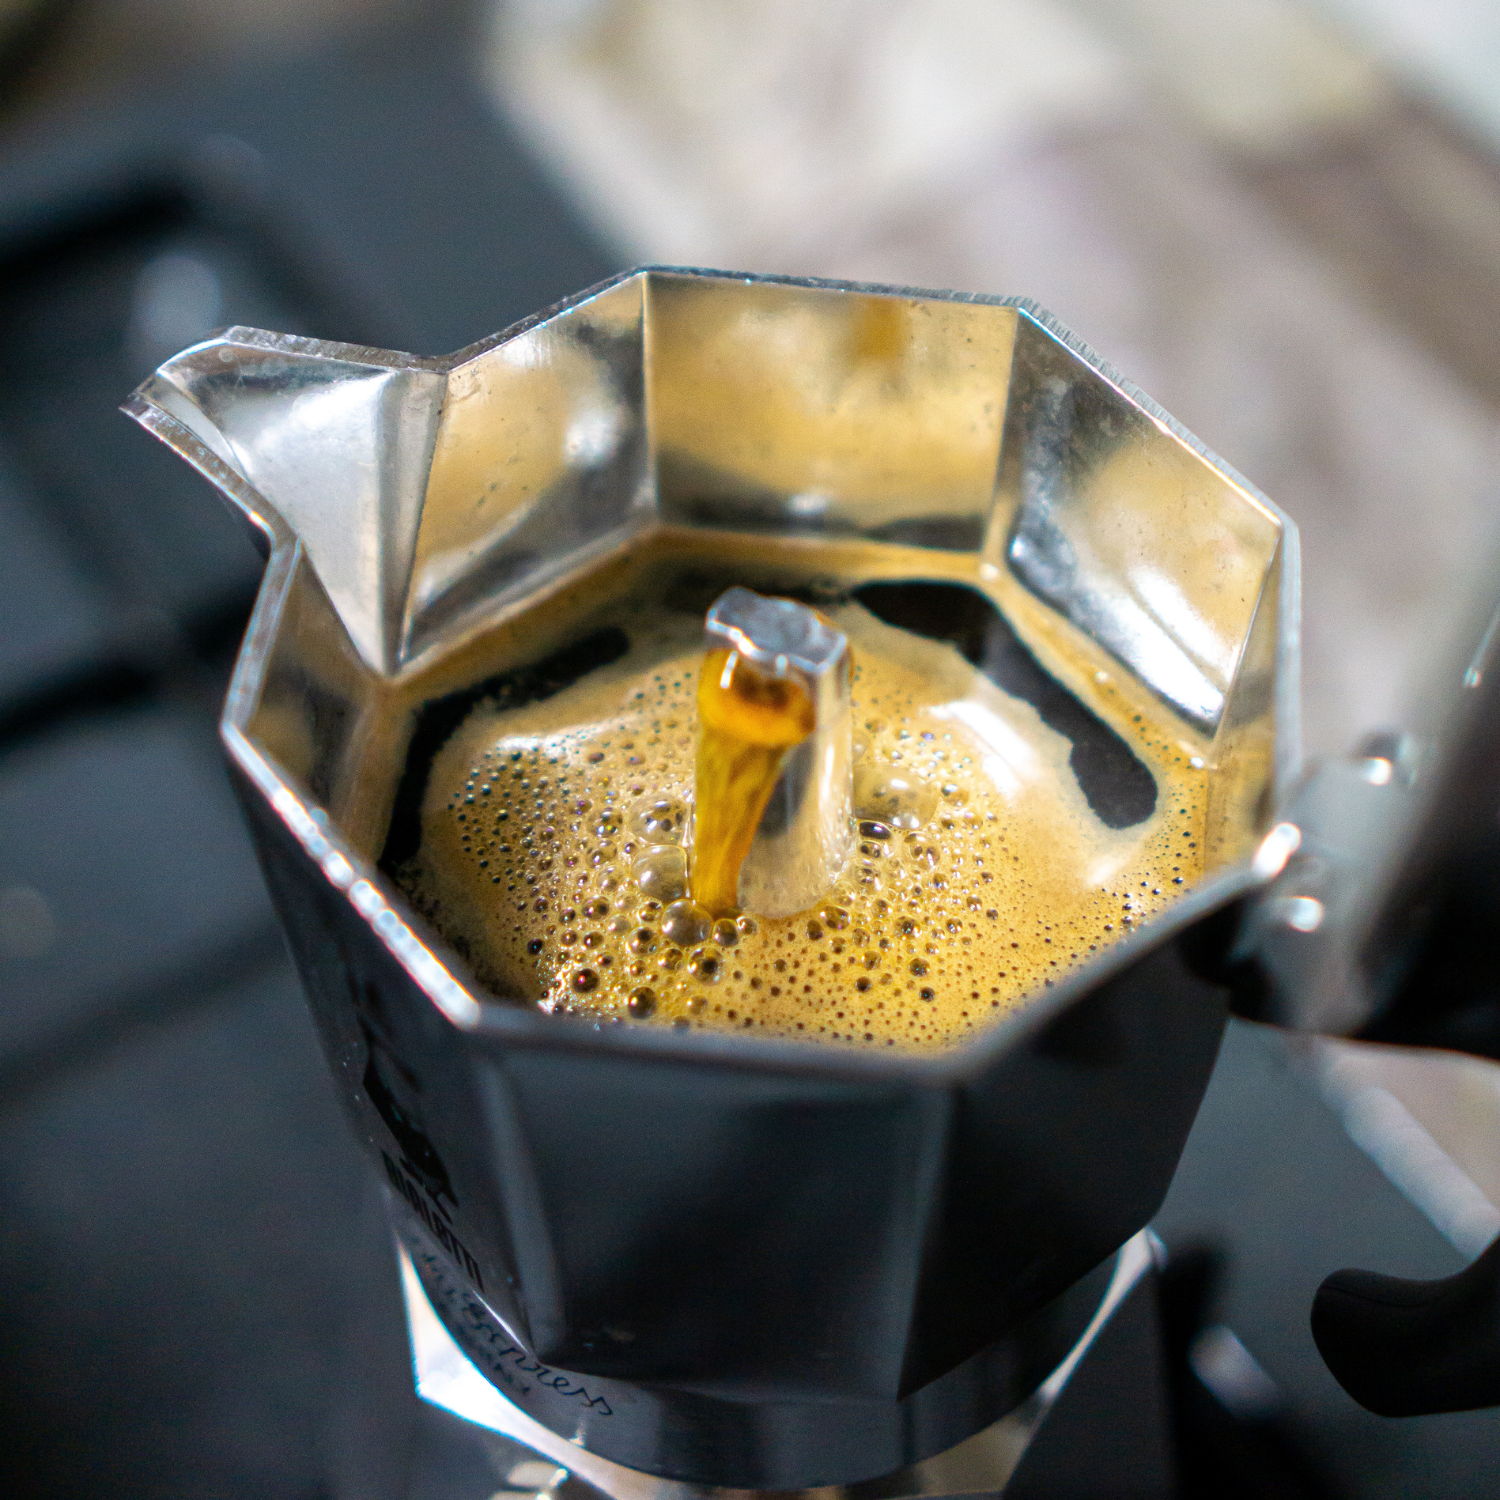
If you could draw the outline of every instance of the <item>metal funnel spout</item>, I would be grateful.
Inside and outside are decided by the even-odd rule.
[[[369,666],[388,675],[400,665],[404,608],[448,376],[434,361],[235,326],[175,356],[139,387],[124,409],[211,478],[232,502],[275,541],[279,530],[300,541],[355,647]]]

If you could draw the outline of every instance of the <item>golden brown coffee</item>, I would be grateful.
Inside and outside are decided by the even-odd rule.
[[[824,611],[852,646],[857,840],[841,878],[811,910],[789,919],[711,916],[689,894],[703,597],[656,576],[592,615],[622,621],[624,654],[533,702],[480,702],[432,760],[421,812],[421,849],[398,874],[413,897],[495,990],[555,1012],[883,1046],[944,1046],[961,1040],[1088,959],[1189,887],[1202,871],[1207,777],[1201,760],[1168,717],[1102,698],[1076,713],[1118,743],[1103,714],[1129,733],[1119,749],[1146,780],[1148,811],[1124,825],[1092,807],[1076,766],[1076,744],[949,644],[888,622],[906,584],[888,581],[879,597],[813,570]],[[771,593],[764,576],[743,580]]]
[[[699,668],[696,698],[696,750],[693,784],[693,850],[688,885],[691,899],[713,916],[736,915],[740,868],[750,850],[786,753],[812,734],[816,721],[813,701],[795,680],[771,676],[727,649],[708,650]]]

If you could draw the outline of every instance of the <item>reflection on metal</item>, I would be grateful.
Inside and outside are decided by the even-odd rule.
[[[1328,762],[1315,768],[1284,809],[1288,820],[1271,829],[1255,858],[1257,873],[1273,883],[1248,913],[1238,939],[1240,955],[1263,971],[1269,992],[1258,1018],[1306,1029],[1339,1032],[1355,1028],[1371,1008],[1350,934],[1360,926],[1361,887],[1376,877],[1386,857],[1385,840],[1410,814],[1411,796],[1398,777],[1371,777],[1368,757]]]
[[[1004,558],[1023,584],[1073,622],[1191,722],[1212,736],[1220,725],[1281,530],[1276,514],[1235,488],[1187,446],[1168,440],[1161,421],[1124,401],[1102,373],[1080,376],[1061,345],[1019,339],[1010,376],[1010,398],[1001,459],[999,506],[1010,511]]]
[[[1372,1082],[1362,1063],[1362,1043],[1313,1041],[1307,1056],[1323,1097],[1340,1118],[1348,1135],[1407,1199],[1414,1204],[1466,1259],[1481,1255],[1500,1231],[1500,1213],[1484,1193],[1392,1092]]]
[[[373,777],[379,731],[359,747],[345,741],[371,695],[434,673],[541,591],[638,539],[682,528],[913,547],[972,562],[975,580],[1064,686],[1104,672],[1136,684],[1180,714],[1184,744],[1214,771],[1209,841],[1219,858],[1235,859],[1296,760],[1296,534],[1266,501],[1036,308],[1027,302],[654,269],[631,274],[447,358],[427,358],[236,327],[178,354],[141,386],[126,410],[202,470],[259,526],[287,547],[278,603],[242,664],[241,728],[256,714],[254,739],[365,845],[383,819],[380,799],[358,812],[355,782]]]
[[[1302,846],[1286,862],[1269,891],[1250,911],[1238,940],[1238,956],[1256,975],[1256,1016],[1298,1030],[1351,1034],[1367,1029],[1384,1038],[1466,1047],[1470,1033],[1429,1031],[1471,1006],[1477,1016],[1490,1001],[1465,960],[1445,972],[1446,958],[1465,943],[1487,946],[1495,915],[1487,875],[1500,856],[1495,809],[1500,800],[1500,764],[1493,749],[1500,738],[1500,609],[1496,603],[1496,560],[1483,572],[1484,592],[1470,600],[1450,658],[1427,674],[1421,702],[1410,714],[1418,733],[1384,730],[1367,736],[1348,757],[1315,764],[1289,797],[1284,812],[1302,829]]]
[[[1325,914],[1325,908],[1320,900],[1309,896],[1292,896],[1276,899],[1274,909],[1286,926],[1297,932],[1314,933],[1322,924]]]
[[[538,1458],[517,1464],[529,1474],[560,1467],[564,1473],[535,1488],[579,1500],[592,1493],[613,1500],[737,1500],[759,1492],[667,1480],[624,1467],[590,1453],[541,1425],[508,1399],[474,1366],[438,1317],[407,1254],[398,1242],[402,1287],[417,1390],[424,1399],[458,1417],[531,1449]],[[1150,1230],[1142,1230],[1120,1247],[1107,1289],[1091,1321],[1065,1358],[1015,1411],[951,1449],[902,1470],[851,1484],[785,1492],[789,1500],[799,1495],[820,1500],[923,1500],[927,1497],[998,1493],[1005,1486],[1072,1376],[1123,1303],[1157,1262],[1161,1247]]]
[[[1302,832],[1295,823],[1281,822],[1270,829],[1258,847],[1252,859],[1252,867],[1256,876],[1262,880],[1270,880],[1280,874],[1302,843]]]
[[[1217,1324],[1206,1329],[1195,1338],[1189,1350],[1189,1362],[1195,1374],[1230,1412],[1244,1422],[1263,1421],[1276,1415],[1286,1404],[1279,1388],[1234,1332],[1225,1325]]]

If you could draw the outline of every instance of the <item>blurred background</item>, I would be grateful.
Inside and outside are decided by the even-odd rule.
[[[115,411],[135,383],[175,349],[231,321],[434,354],[457,348],[629,264],[653,261],[1028,295],[1050,310],[1294,516],[1304,539],[1304,743],[1312,756],[1344,755],[1369,732],[1426,724],[1429,683],[1475,603],[1493,589],[1500,527],[1500,9],[1484,0],[187,0],[0,0],[0,1475],[15,1496],[488,1496],[505,1485],[411,1396],[403,1324],[377,1195],[338,1116],[215,749],[214,718],[259,575],[260,557],[201,481]],[[1173,1256],[1183,1494],[1400,1496],[1500,1494],[1500,1414],[1381,1421],[1358,1409],[1322,1369],[1306,1329],[1312,1290],[1339,1265],[1432,1276],[1457,1268],[1500,1229],[1500,1073],[1483,1059],[1302,1040],[1236,1022],[1159,1229]]]

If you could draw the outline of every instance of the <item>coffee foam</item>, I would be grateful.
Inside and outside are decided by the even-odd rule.
[[[416,901],[497,992],[558,1013],[898,1048],[953,1045],[1042,991],[1162,909],[1201,875],[1207,774],[1168,720],[1133,714],[1132,745],[1157,780],[1157,811],[1132,829],[1109,829],[1091,811],[1068,765],[1071,743],[966,663],[954,649],[882,624],[856,603],[826,609],[852,642],[856,810],[861,833],[839,882],[806,914],[705,924],[671,907],[688,856],[702,618],[659,609],[654,618],[628,617],[633,646],[623,659],[538,703],[510,709],[480,704],[433,761],[422,813],[422,848],[400,878]]]

